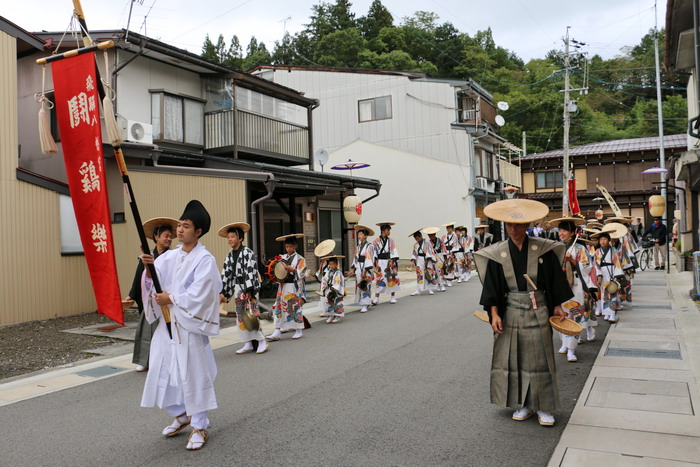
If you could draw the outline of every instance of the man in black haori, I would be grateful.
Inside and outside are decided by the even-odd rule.
[[[487,247],[491,245],[493,241],[493,235],[485,230],[490,227],[486,224],[482,224],[475,227],[475,233],[473,245],[474,251],[477,251],[483,248]]]
[[[560,408],[559,391],[556,373],[550,316],[565,316],[560,304],[574,297],[561,268],[566,245],[541,238],[527,236],[526,230],[530,224],[546,216],[550,210],[543,203],[524,199],[513,199],[495,202],[484,209],[485,216],[505,223],[509,239],[479,250],[474,255],[483,288],[480,303],[488,314],[495,335],[491,371],[490,399],[493,404],[517,409],[512,416],[514,420],[525,420],[536,412],[541,426],[552,426],[555,420],[550,411]]]

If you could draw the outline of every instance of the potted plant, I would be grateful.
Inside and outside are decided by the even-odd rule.
[[[693,253],[692,249],[684,252],[680,254],[680,257],[683,262],[684,269],[682,270],[687,271],[692,271],[693,269]]]

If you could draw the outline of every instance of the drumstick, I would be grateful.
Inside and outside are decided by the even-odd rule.
[[[534,290],[538,290],[536,285],[531,279],[528,274],[523,274],[523,275],[528,283],[533,289]]]

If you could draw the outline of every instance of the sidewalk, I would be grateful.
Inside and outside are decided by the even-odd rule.
[[[635,278],[633,304],[626,304],[617,324],[611,326],[572,415],[550,460],[549,466],[607,465],[624,466],[655,466],[700,465],[700,415],[696,408],[700,406],[700,314],[697,306],[690,298],[688,292],[692,286],[693,277],[691,272],[666,274],[662,271],[645,271]]]
[[[0,381],[0,407],[33,398],[118,375],[134,371],[132,360],[133,343],[122,346],[113,346],[123,351],[122,355],[98,357],[72,363],[64,366]],[[240,343],[236,325],[221,330],[220,334],[210,339],[214,350]],[[326,319],[319,317],[320,310],[318,296],[312,292],[319,288],[310,284],[310,302],[304,308],[304,314],[312,325]],[[400,275],[402,290],[396,294],[398,298],[406,297],[415,290],[416,284],[415,273],[407,271],[400,271]],[[345,301],[345,313],[359,311],[360,306],[351,304],[354,300],[354,281],[347,281],[348,296]],[[393,306],[388,303],[388,295],[381,295],[379,307],[373,307],[368,316],[384,307]],[[263,333],[267,335],[275,330],[272,322],[261,320]],[[280,343],[272,343],[270,354],[275,354]],[[292,340],[285,337],[283,341]]]

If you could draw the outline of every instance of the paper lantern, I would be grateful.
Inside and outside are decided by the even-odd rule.
[[[600,220],[603,219],[604,214],[602,210],[601,209],[597,209],[599,210],[596,210],[595,215],[596,219]]]
[[[349,223],[356,223],[360,220],[362,213],[362,203],[361,199],[357,196],[348,196],[344,199],[343,206],[343,212],[345,220]]]
[[[664,215],[665,209],[665,197],[658,195],[654,195],[649,198],[648,205],[649,210],[652,217],[660,217]]]

